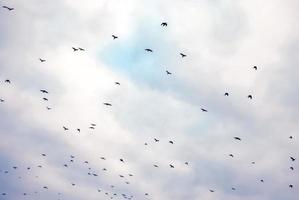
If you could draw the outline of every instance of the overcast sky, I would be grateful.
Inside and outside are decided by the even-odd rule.
[[[299,116],[299,34],[298,15],[299,0],[241,0],[48,0],[1,0],[0,19],[0,100],[0,157],[0,200],[42,199],[79,200],[113,199],[194,200],[204,199],[209,200],[297,200],[299,195],[299,165],[297,160],[293,161],[289,157],[299,158],[298,120]],[[1,6],[13,7],[12,12]],[[86,49],[73,51],[72,47]],[[161,26],[161,22],[167,22],[168,26]],[[96,124],[95,129],[90,129],[92,123]],[[145,52],[148,47],[154,52]],[[104,106],[105,101],[113,106]],[[180,53],[188,55],[182,59]],[[112,35],[119,36],[114,41]],[[242,141],[233,139],[238,136]],[[39,91],[46,90],[48,94]],[[252,100],[246,97],[252,95]],[[209,112],[202,112],[202,108]]]

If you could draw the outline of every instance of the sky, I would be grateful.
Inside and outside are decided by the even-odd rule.
[[[296,200],[299,195],[298,161],[299,157],[298,123],[299,49],[298,0],[244,0],[240,1],[226,0],[75,0],[26,0],[0,0],[0,93],[0,156],[0,199],[9,200],[35,199],[84,200],[106,199],[169,200],[218,200],[222,199],[239,200]],[[11,11],[1,6],[14,7]],[[167,22],[167,26],[161,26],[161,22]],[[72,47],[85,49],[75,51]],[[154,52],[145,52],[148,47]]]

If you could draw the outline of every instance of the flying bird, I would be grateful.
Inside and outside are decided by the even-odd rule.
[[[46,106],[47,110],[49,110],[53,109],[47,106],[47,108]]]
[[[297,160],[293,157],[291,157],[289,158],[293,161]]]
[[[15,10],[14,9],[14,8],[6,6],[2,6],[2,8],[7,9],[9,11]]]
[[[124,160],[122,159],[119,160],[122,162],[124,162]]]
[[[118,38],[118,36],[112,35],[113,39],[114,40]]]
[[[224,95],[225,96],[229,96],[229,93],[226,92]]]
[[[0,102],[4,102],[5,100],[4,99],[0,99]]]
[[[8,79],[4,81],[6,82],[4,83],[9,83],[10,85],[11,81]]]
[[[48,101],[48,99],[44,97],[43,99],[44,101]]]
[[[45,157],[47,155],[43,153],[44,154],[40,154]]]
[[[169,141],[170,144],[174,144],[174,142],[173,141]]]
[[[48,91],[42,89],[41,91],[40,89],[40,92],[48,94]]]
[[[81,51],[85,51],[85,49],[79,47],[78,49]]]
[[[187,56],[188,55],[186,55],[182,53],[179,54],[183,57],[181,58],[183,58]]]
[[[209,191],[213,193],[214,192],[216,191],[210,189]]]
[[[234,157],[234,155],[233,154],[229,154],[230,157]]]
[[[256,70],[257,70],[257,66],[254,66],[253,69]]]
[[[237,137],[234,137],[235,140],[237,140],[241,141],[241,138]]]
[[[92,123],[91,122],[91,126],[96,126],[96,124]]]
[[[112,104],[108,103],[102,103],[107,106],[112,106]]]
[[[189,163],[187,162],[185,162],[185,165],[189,165]]]
[[[292,167],[289,168],[292,170],[294,170],[294,168]]]
[[[209,112],[205,109],[201,108],[201,111],[204,112]]]
[[[40,62],[45,62],[47,60],[40,58],[39,57]]]
[[[152,165],[157,168],[158,168],[158,165]]]
[[[161,26],[167,26],[168,25],[167,22],[163,22],[162,21]]]
[[[172,168],[174,168],[174,165],[170,164],[169,166]]]
[[[252,99],[253,98],[252,95],[248,95],[247,98]]]
[[[159,140],[155,138],[154,137],[155,142],[159,142]]]
[[[167,70],[166,71],[167,75],[171,75],[172,73]]]
[[[293,185],[291,184],[290,183],[289,188],[293,188]]]
[[[78,48],[72,47],[72,48],[74,52],[80,50]]]
[[[81,130],[78,128],[77,127],[77,131],[80,133]]]
[[[65,131],[69,130],[67,127],[63,126],[63,128]]]
[[[148,48],[144,50],[148,52],[153,52],[153,50]]]

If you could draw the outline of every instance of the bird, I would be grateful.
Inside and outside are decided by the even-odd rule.
[[[224,93],[224,96],[229,96],[229,93],[225,92],[227,93]]]
[[[241,138],[237,137],[234,137],[235,140],[240,140],[241,142]]]
[[[116,85],[120,85],[120,83],[119,82],[115,82]]]
[[[290,183],[289,188],[293,188],[293,185],[291,184]]]
[[[153,52],[153,50],[148,48],[144,50],[148,52]]]
[[[161,26],[167,26],[168,25],[167,22],[163,22],[162,21]]]
[[[105,157],[101,157],[102,160],[106,160]]]
[[[232,189],[233,190],[235,191],[236,190],[233,186]]]
[[[0,99],[0,102],[4,102],[5,100],[4,99]]]
[[[293,139],[293,136],[289,136],[289,139]]]
[[[2,8],[7,9],[9,11],[15,10],[14,9],[14,8],[6,6],[2,6]]]
[[[202,108],[201,107],[201,111],[204,112],[208,112],[206,109]]]
[[[40,92],[48,94],[48,91],[43,89],[41,90],[40,91]]]
[[[256,70],[257,70],[257,66],[254,66],[253,69]]]
[[[182,53],[179,54],[183,57],[181,58],[183,58],[187,56],[188,55],[186,55]]]
[[[121,158],[120,161],[123,162],[125,161]]]
[[[8,78],[7,80],[6,78],[5,83],[9,83],[10,85],[11,82]]]
[[[264,183],[264,180],[262,179],[261,178],[260,182]]]
[[[43,153],[44,154],[40,154],[45,157],[47,155]]]
[[[209,191],[213,193],[214,192],[216,191],[210,189]]]
[[[48,189],[48,187],[46,186],[42,187],[45,189]]]
[[[44,101],[48,101],[48,99],[44,97],[43,99]]]
[[[189,163],[187,162],[185,162],[185,165],[189,165]]]
[[[293,157],[291,157],[289,158],[293,161],[297,160]]]
[[[134,175],[131,174],[127,174],[132,177]]]
[[[146,143],[144,143],[144,145],[149,145]]]
[[[17,169],[19,167],[14,166],[13,169]]]
[[[247,98],[252,99],[253,98],[252,95],[248,95]]]
[[[96,124],[92,123],[91,122],[91,126],[96,126]]]
[[[47,110],[49,110],[53,109],[47,106],[47,108],[46,106]]]
[[[63,128],[65,131],[69,130],[67,127],[63,126]]]
[[[64,164],[64,167],[68,167],[68,165],[66,164]]]
[[[93,173],[93,176],[99,176],[97,174]]]
[[[89,129],[95,129],[94,126],[90,126]]]
[[[78,49],[81,51],[85,51],[85,49],[79,47]]]
[[[3,196],[8,195],[5,193],[0,194]]]
[[[124,176],[122,175],[118,175],[122,178],[124,178]]]
[[[255,162],[250,162],[253,164],[255,164]]]
[[[155,138],[154,137],[155,142],[159,142],[159,140]]]
[[[107,106],[112,106],[112,104],[108,103],[102,103]]]
[[[39,57],[40,62],[45,62],[47,60],[40,58]]]
[[[77,130],[79,133],[81,131],[78,127]]]
[[[73,51],[78,51],[78,48],[72,47]]]
[[[170,144],[174,144],[174,142],[173,141],[169,141]]]
[[[234,157],[234,155],[233,154],[229,154],[230,157]]]
[[[157,168],[158,168],[158,165],[152,165]]]
[[[171,75],[172,73],[167,70],[166,71],[167,75]]]
[[[174,168],[174,165],[170,164],[169,166],[172,168]]]
[[[113,39],[114,40],[118,38],[118,36],[112,35]]]
[[[294,170],[294,168],[292,167],[289,168],[292,170]]]
[[[75,186],[75,183],[72,183],[72,186]]]

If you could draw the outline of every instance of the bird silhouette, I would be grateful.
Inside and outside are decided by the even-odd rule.
[[[43,89],[41,90],[40,91],[40,92],[48,94],[48,91],[47,91]]]
[[[40,62],[45,62],[47,60],[39,58]]]
[[[229,96],[229,93],[226,92],[224,95],[225,96]]]
[[[80,50],[78,48],[72,47],[72,48],[74,52]]]
[[[234,137],[235,140],[240,140],[241,142],[241,138],[237,137]]]
[[[78,49],[81,51],[85,51],[85,49],[79,47]]]
[[[69,130],[67,127],[63,126],[63,128],[65,131]]]
[[[252,95],[248,95],[247,98],[252,99],[253,98]]]
[[[112,35],[113,39],[114,40],[118,38],[118,36]]]
[[[213,193],[214,192],[216,191],[210,189],[209,191]]]
[[[81,130],[78,128],[77,127],[77,131],[80,133]]]
[[[236,190],[233,186],[231,189],[235,191]]]
[[[53,109],[47,106],[47,108],[46,106],[47,110],[49,110]]]
[[[174,168],[174,165],[170,164],[170,166],[169,164],[170,168]]]
[[[189,163],[187,162],[185,162],[185,165],[189,165]]]
[[[230,157],[234,157],[234,155],[233,154],[229,154]]]
[[[152,165],[157,168],[158,168],[158,165],[154,164],[156,165]]]
[[[3,6],[2,7],[2,8],[7,9],[9,11],[11,11],[15,9],[13,7]]]
[[[174,142],[173,141],[169,141],[170,144],[174,144]]]
[[[204,112],[209,112],[205,109],[201,108],[201,111]]]
[[[254,66],[253,69],[256,70],[257,70],[257,66]]]
[[[291,184],[290,183],[289,188],[293,188],[293,185]]]
[[[167,22],[163,22],[162,21],[161,26],[167,26],[168,25]]]
[[[115,82],[116,85],[120,85],[120,83],[119,82]]]
[[[106,160],[105,157],[101,157],[102,160]]]
[[[96,124],[92,123],[91,122],[91,126],[96,126]]]
[[[4,102],[5,100],[4,99],[0,99],[0,102]]]
[[[183,58],[187,56],[188,55],[186,55],[182,53],[179,54],[183,57],[181,58]]]
[[[125,161],[121,158],[120,161],[123,162]]]
[[[290,157],[290,159],[294,162],[296,159],[294,157]]]
[[[292,167],[289,168],[292,170],[294,170],[294,168]]]
[[[6,78],[5,83],[9,83],[10,85],[11,82],[8,78],[7,80]]]
[[[107,106],[112,106],[112,104],[108,103],[102,103]]]
[[[45,157],[47,155],[43,153],[44,154],[40,154]]]
[[[167,75],[171,75],[172,73],[167,70],[166,71]]]
[[[44,101],[48,101],[48,99],[44,97],[43,99]]]
[[[155,138],[154,137],[155,142],[159,142],[159,140]]]
[[[153,52],[153,50],[148,48],[144,50],[148,52]]]

